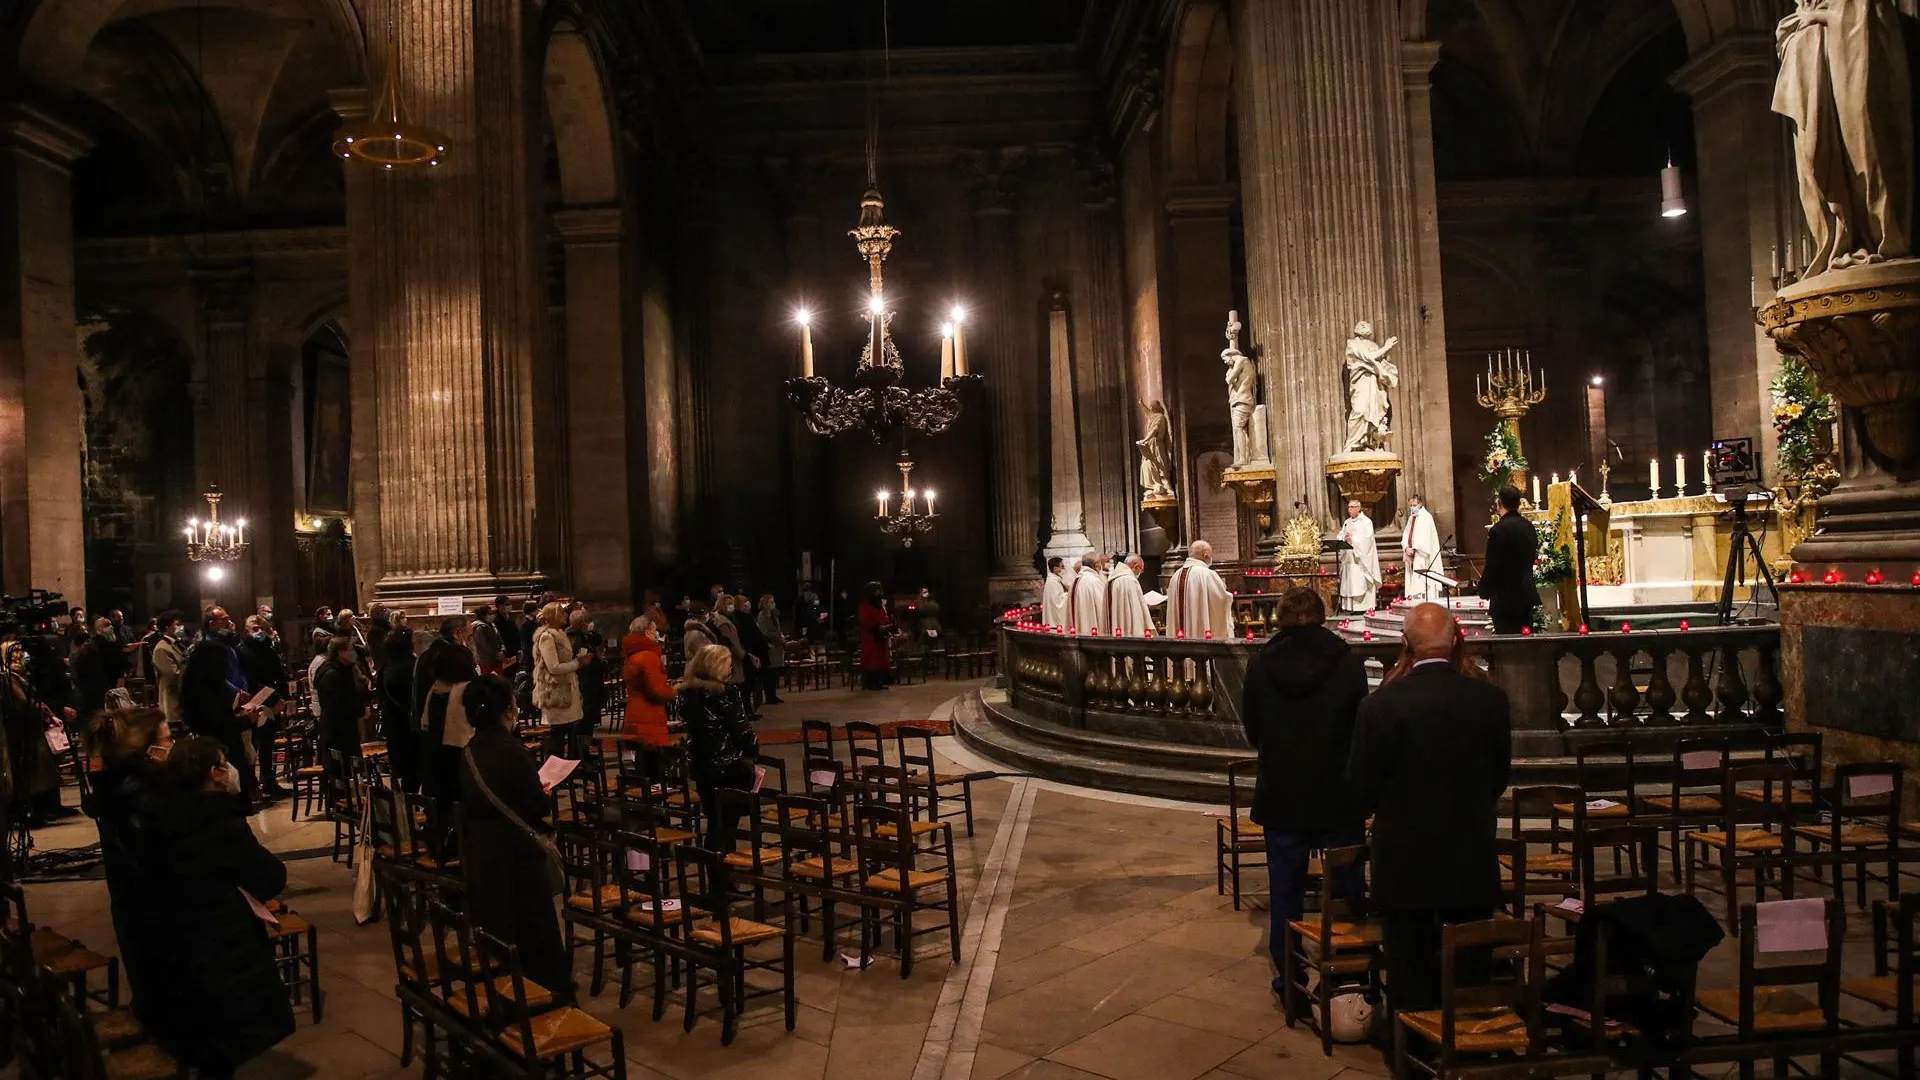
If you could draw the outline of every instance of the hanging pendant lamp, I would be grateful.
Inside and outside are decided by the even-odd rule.
[[[399,89],[397,52],[391,41],[387,48],[384,86],[378,103],[369,118],[344,126],[332,148],[334,153],[344,159],[357,160],[386,170],[430,168],[439,165],[446,150],[446,137],[433,129],[408,122],[405,118]]]

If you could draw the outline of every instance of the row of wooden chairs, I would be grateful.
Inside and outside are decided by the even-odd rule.
[[[938,772],[932,745],[935,734],[931,729],[901,723],[893,730],[894,764],[906,773],[908,783],[920,790],[920,800],[933,811],[930,820],[963,817],[967,837],[975,834],[971,774]],[[887,740],[884,730],[876,724],[851,720],[840,726],[838,737],[834,726],[824,721],[806,720],[801,724],[803,769],[811,770],[839,760],[843,749],[850,771],[857,776],[867,767],[888,765]]]

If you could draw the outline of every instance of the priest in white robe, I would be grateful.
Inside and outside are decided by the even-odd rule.
[[[1108,616],[1113,635],[1125,638],[1142,638],[1152,625],[1150,614],[1139,575],[1145,571],[1144,559],[1137,555],[1130,555],[1114,566],[1109,575],[1107,596]]]
[[[1211,568],[1212,548],[1206,540],[1196,540],[1189,546],[1189,558],[1171,577],[1168,593],[1167,631],[1170,636],[1204,640],[1210,631],[1214,640],[1230,640],[1233,632],[1232,611],[1233,598],[1219,574]]]
[[[1410,498],[1403,538],[1404,595],[1409,602],[1441,600],[1442,586],[1424,575],[1420,571],[1441,572],[1440,541],[1433,515],[1425,508],[1422,496],[1415,495]]]
[[[1067,624],[1071,633],[1090,635],[1105,633],[1107,624],[1104,555],[1089,551],[1078,562],[1078,569],[1071,582],[1068,604]]]
[[[1348,612],[1362,612],[1375,610],[1377,591],[1383,579],[1374,538],[1373,524],[1357,500],[1350,500],[1347,505],[1347,517],[1338,534],[1338,539],[1345,541],[1351,546],[1339,552],[1339,597],[1341,610]]]
[[[1047,627],[1064,629],[1066,624],[1068,592],[1063,561],[1059,556],[1048,559],[1047,572],[1043,586],[1041,606],[1041,622]]]

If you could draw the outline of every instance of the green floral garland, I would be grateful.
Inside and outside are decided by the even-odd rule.
[[[1538,549],[1534,563],[1534,577],[1537,587],[1549,587],[1571,579],[1575,576],[1575,565],[1573,552],[1568,545],[1556,542],[1569,513],[1563,508],[1559,516],[1549,526],[1538,531]]]
[[[1517,486],[1515,478],[1529,467],[1521,452],[1517,438],[1506,423],[1499,423],[1489,434],[1486,444],[1486,451],[1477,477],[1496,493],[1508,486]]]
[[[1798,356],[1783,356],[1779,375],[1770,384],[1772,400],[1772,420],[1778,451],[1778,472],[1783,479],[1795,480],[1805,477],[1824,457],[1824,438],[1834,419],[1832,399],[1821,390],[1816,376]]]

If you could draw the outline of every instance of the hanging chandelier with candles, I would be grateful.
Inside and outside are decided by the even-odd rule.
[[[911,476],[914,465],[904,448],[897,463],[901,476],[898,508],[891,508],[891,494],[883,488],[876,492],[877,509],[876,518],[883,533],[900,541],[904,547],[911,547],[916,537],[931,532],[936,515],[935,494],[932,490],[921,491],[912,487]]]
[[[237,560],[245,554],[249,545],[245,538],[246,520],[241,518],[230,524],[219,521],[219,505],[223,496],[216,485],[203,494],[209,506],[207,519],[190,518],[184,529],[188,559],[193,562],[229,562]]]
[[[869,169],[869,188],[862,199],[859,223],[850,233],[869,269],[868,328],[851,389],[843,389],[815,373],[809,311],[802,309],[796,316],[802,332],[802,374],[786,382],[789,401],[801,412],[811,432],[829,437],[863,429],[878,443],[903,427],[934,435],[945,431],[962,412],[962,393],[981,379],[968,368],[964,331],[965,309],[956,304],[942,328],[941,368],[939,385],[915,389],[904,385],[903,359],[890,331],[892,313],[885,296],[883,266],[899,230],[884,221],[884,201]]]

